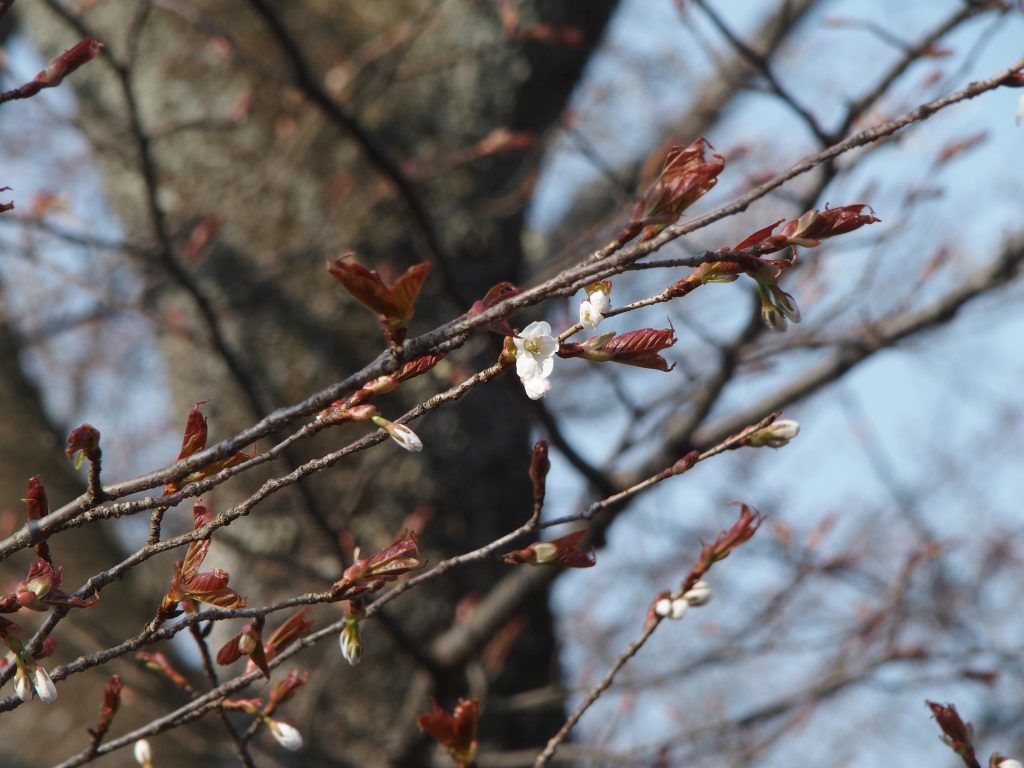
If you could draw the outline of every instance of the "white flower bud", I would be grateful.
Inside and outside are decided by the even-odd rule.
[[[146,739],[140,739],[134,743],[134,758],[138,764],[144,768],[152,768],[152,754],[150,746]]]
[[[267,718],[267,722],[268,728],[275,739],[282,747],[290,751],[298,751],[303,745],[303,740],[299,731],[293,726],[285,722]]]
[[[654,610],[656,614],[661,617],[668,617],[672,609],[672,601],[667,598],[663,598],[656,601]]]
[[[666,618],[673,620],[681,620],[690,606],[684,598],[661,598],[655,604],[654,610],[657,615]]]
[[[712,595],[711,586],[702,580],[698,580],[691,589],[684,593],[683,598],[690,606],[702,606],[710,602]]]
[[[40,700],[46,703],[53,703],[57,698],[57,690],[52,680],[46,670],[40,665],[36,665],[32,672],[33,686]]]
[[[777,420],[768,426],[753,433],[748,439],[749,445],[753,447],[767,447],[778,448],[786,445],[800,433],[800,425],[796,420]]]
[[[408,451],[413,452],[419,452],[423,450],[423,443],[417,434],[411,429],[405,425],[392,422],[381,416],[375,415],[371,420],[375,425],[387,431],[389,435],[399,446]]]
[[[675,620],[681,620],[684,616],[689,607],[689,604],[685,598],[679,598],[672,601],[671,608],[668,618]]]
[[[356,666],[361,660],[361,655],[362,649],[359,628],[357,620],[348,620],[339,637],[340,648],[342,656],[351,666]]]
[[[1021,762],[1015,759],[1007,759],[1002,761],[997,764],[997,768],[1024,768]],[[1024,99],[1022,99],[1022,112],[1024,112]]]
[[[20,664],[16,672],[15,683],[15,687],[18,697],[24,702],[28,702],[31,700],[33,688],[28,675]]]

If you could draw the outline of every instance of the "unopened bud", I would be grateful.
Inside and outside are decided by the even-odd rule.
[[[354,618],[348,618],[346,623],[339,636],[340,647],[342,656],[351,666],[357,665],[361,660],[362,650],[358,619]]]
[[[997,768],[1024,768],[1021,762],[1015,759],[1007,759],[1002,761],[997,764]]]
[[[144,768],[152,768],[153,762],[152,754],[149,742],[145,739],[141,739],[135,742],[134,749],[134,758],[138,764]]]
[[[45,703],[53,703],[57,698],[57,691],[55,686],[47,671],[40,665],[36,665],[33,670],[32,675],[32,680],[33,686],[39,699]]]
[[[778,448],[786,445],[799,434],[800,426],[796,420],[778,420],[767,426],[754,432],[747,438],[747,444],[753,447],[767,447]]]
[[[678,620],[682,619],[686,612],[689,605],[685,598],[679,598],[675,599],[667,598],[661,598],[655,604],[655,613],[659,616],[673,620]]]
[[[375,415],[370,420],[377,426],[386,430],[391,438],[404,449],[411,452],[420,452],[423,448],[423,443],[417,434],[411,429],[405,425],[392,422],[379,415]]]
[[[277,742],[284,748],[290,751],[298,751],[303,745],[303,740],[300,732],[293,726],[285,722],[267,718],[266,723],[271,733]]]
[[[23,667],[19,664],[16,674],[15,681],[15,689],[18,696],[23,702],[30,702],[32,695],[33,687],[28,675],[25,671]]]
[[[710,585],[702,580],[698,580],[694,586],[683,594],[683,599],[691,606],[702,606],[707,604],[712,599],[712,591]]]

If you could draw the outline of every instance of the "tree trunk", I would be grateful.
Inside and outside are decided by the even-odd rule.
[[[82,119],[129,242],[148,246],[137,270],[164,322],[154,331],[167,357],[168,382],[183,416],[192,402],[205,399],[213,440],[350,373],[384,347],[375,317],[353,301],[323,269],[324,261],[354,249],[366,265],[399,272],[416,261],[431,260],[434,268],[413,323],[413,334],[464,311],[495,282],[518,279],[522,259],[521,228],[544,137],[561,113],[614,7],[612,0],[519,3],[519,30],[578,28],[580,39],[505,32],[492,3],[350,2],[269,3],[237,2],[204,1],[142,9],[131,3],[99,3],[80,20],[127,69],[139,123],[134,126],[115,72],[108,66],[89,66],[73,77]],[[503,379],[416,424],[427,448],[422,455],[404,454],[390,444],[334,466],[295,490],[275,495],[230,530],[235,548],[214,548],[209,561],[228,568],[253,605],[324,586],[339,576],[354,542],[370,553],[390,543],[412,512],[428,521],[420,537],[432,562],[488,541],[529,516],[529,414],[519,384]],[[308,737],[298,765],[429,765],[431,748],[415,734],[414,715],[428,709],[430,692],[444,701],[470,692],[481,696],[483,745],[501,748],[540,746],[561,724],[559,706],[522,715],[488,705],[488,700],[545,685],[558,677],[551,617],[544,600],[536,602],[504,663],[474,676],[480,658],[428,673],[415,657],[454,622],[456,600],[468,593],[483,594],[505,571],[490,564],[462,571],[403,597],[364,629],[365,658],[358,668],[338,667],[336,646],[315,649],[302,658],[316,679],[283,713]],[[378,404],[391,418],[472,367],[493,362],[499,346],[480,337],[432,373]],[[68,21],[41,4],[21,4],[28,29],[49,53],[65,47],[76,37]],[[329,87],[342,118],[318,104],[274,34],[275,13],[307,62],[313,88]],[[457,159],[498,127],[528,133],[533,148]],[[342,445],[360,433],[349,425],[325,432],[287,458],[291,465]],[[186,243],[196,224],[214,216],[220,225],[212,245],[186,261]],[[241,478],[207,497],[216,512],[244,496],[259,478]],[[190,525],[189,510],[177,509],[166,516],[169,531]],[[407,173],[414,202],[382,169]],[[205,763],[231,758],[226,738]],[[318,624],[335,621],[338,610],[318,610]],[[204,317],[197,293],[216,319],[215,331]],[[186,763],[158,753],[160,766]],[[232,118],[250,100],[246,119]],[[142,169],[149,155],[151,188]]]

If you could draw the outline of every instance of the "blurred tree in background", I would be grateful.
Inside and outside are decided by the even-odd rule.
[[[762,532],[710,577],[717,599],[678,626],[666,626],[598,698],[553,762],[612,765],[909,763],[938,747],[923,699],[959,701],[990,750],[1024,753],[1019,619],[1009,608],[1021,576],[1010,455],[1020,442],[1020,401],[1008,383],[1023,361],[1010,351],[1020,323],[1019,151],[1013,118],[1022,18],[1010,2],[876,4],[789,0],[756,4],[696,0],[100,0],[17,3],[6,17],[8,70],[3,91],[32,77],[30,41],[50,58],[87,36],[103,42],[102,52],[53,93],[0,106],[3,166],[16,208],[0,214],[0,533],[6,583],[21,580],[35,557],[21,538],[28,476],[40,475],[55,511],[87,490],[64,456],[64,435],[87,419],[101,429],[105,485],[171,464],[192,404],[203,401],[212,445],[260,422],[257,454],[276,446],[272,459],[207,488],[201,499],[213,515],[243,509],[244,518],[217,530],[204,567],[228,571],[251,609],[311,594],[310,604],[355,564],[415,531],[431,566],[486,546],[525,523],[534,507],[530,443],[551,443],[545,519],[585,520],[601,564],[569,575],[559,568],[466,558],[360,621],[362,662],[343,664],[335,641],[319,642],[275,667],[272,679],[230,693],[264,697],[293,667],[311,674],[280,711],[305,744],[287,754],[238,705],[201,707],[204,692],[233,680],[245,667],[219,667],[211,658],[253,614],[202,624],[163,643],[147,636],[183,545],[114,576],[110,569],[149,542],[193,531],[191,500],[164,514],[156,501],[55,534],[48,542],[69,594],[106,571],[100,602],[53,623],[58,702],[21,704],[10,685],[0,703],[8,765],[92,760],[86,728],[95,727],[104,685],[117,672],[126,684],[121,706],[104,745],[193,702],[193,713],[150,728],[154,764],[412,766],[452,764],[416,721],[434,699],[449,712],[461,697],[479,700],[479,766],[527,766],[638,634],[658,591],[687,583],[701,545],[730,527],[737,498],[767,515]],[[500,292],[511,325],[547,319],[558,332],[576,321],[577,287],[610,275],[613,307],[640,306],[602,323],[600,332],[675,328],[663,373],[584,360],[556,361],[551,394],[531,401],[511,373],[476,382],[504,349],[500,334],[452,332],[442,339],[451,354],[372,403],[393,420],[419,403],[433,403],[414,427],[423,453],[371,445],[357,425],[310,430],[290,439],[305,420],[260,421],[377,362],[387,347],[374,314],[323,269],[347,251],[392,285],[410,266],[430,263],[409,338],[462,315],[501,282],[544,286],[537,296]],[[681,239],[647,237],[679,217],[666,191],[664,222],[649,218],[669,146],[690,144],[702,135],[724,159],[693,211],[741,202]],[[797,243],[747,237],[778,220],[796,221],[810,209],[869,219]],[[778,454],[731,437],[784,409],[804,433]],[[580,281],[593,252],[639,221],[604,258],[611,262],[650,240],[657,253]],[[193,689],[182,690],[135,658],[135,650],[164,651]],[[922,382],[888,352],[920,339]],[[921,105],[963,89],[981,98],[931,116]],[[345,604],[312,605],[313,632],[343,621]],[[705,279],[717,250],[741,244],[734,270]],[[88,509],[113,510],[125,492],[82,498],[75,522]],[[304,601],[272,611],[263,640]],[[808,156],[807,174],[771,181]]]

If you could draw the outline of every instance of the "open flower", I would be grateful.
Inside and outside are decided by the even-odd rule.
[[[551,326],[545,321],[536,321],[531,323],[517,336],[513,338],[516,354],[516,371],[529,398],[536,400],[542,398],[550,388],[550,384],[546,381],[554,367],[554,356],[558,350],[559,344],[552,335]]]

